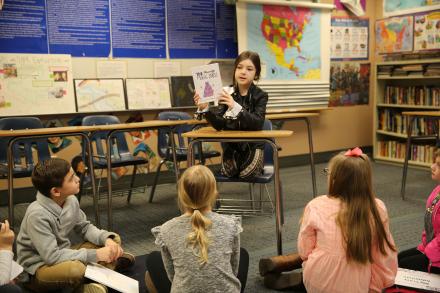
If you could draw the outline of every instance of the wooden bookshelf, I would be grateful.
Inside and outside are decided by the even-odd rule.
[[[440,59],[427,59],[425,60],[407,60],[376,63],[375,73],[374,108],[374,114],[373,155],[374,159],[395,164],[403,164],[407,137],[406,129],[407,123],[406,117],[401,116],[403,111],[431,111],[440,110]],[[433,136],[435,129],[434,120],[424,119],[416,119],[413,125],[413,135],[422,136],[423,140],[412,143],[409,165],[421,167],[429,167],[435,151],[435,141]]]

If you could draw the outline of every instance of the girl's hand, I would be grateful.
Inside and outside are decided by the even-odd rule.
[[[232,109],[235,103],[235,102],[232,96],[224,89],[223,89],[221,94],[218,100],[220,104],[224,104],[228,106],[228,109]]]
[[[0,231],[0,250],[7,250],[12,251],[13,244],[15,236],[13,231],[9,228],[9,224],[8,220],[5,220],[5,223],[0,223],[1,226]]]
[[[208,107],[208,103],[200,103],[199,105],[200,100],[200,96],[196,91],[195,94],[193,98],[195,105],[198,106],[198,110],[201,111],[205,110]]]

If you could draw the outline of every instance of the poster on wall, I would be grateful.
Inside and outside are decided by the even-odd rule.
[[[75,113],[75,106],[72,73],[71,57],[67,55],[25,54],[0,54],[0,116],[32,115],[45,114]]]
[[[401,17],[394,17],[380,20],[376,21],[376,52],[380,54],[386,54],[395,53],[408,52],[412,51],[413,47],[413,16],[405,16]]]
[[[126,80],[126,87],[127,95],[128,109],[132,110],[135,109],[148,109],[171,108],[171,98],[169,82],[168,78],[130,78]]]
[[[383,0],[383,15],[386,17],[398,15],[410,14],[420,12],[438,9],[440,9],[440,0]]]
[[[369,91],[370,69],[370,63],[363,64],[352,62],[331,62],[330,73],[331,78],[330,83],[330,93],[329,106],[344,106],[368,104],[369,102]]]
[[[335,61],[348,60],[368,60],[369,47],[368,39],[369,41],[369,20],[364,18],[347,18],[349,17],[339,18],[333,17],[331,20],[331,60]]]
[[[123,80],[121,79],[74,79],[75,88],[76,102],[78,112],[82,112],[121,111],[126,109],[125,102],[125,98]]]
[[[440,11],[431,12],[418,14],[414,16],[414,51],[435,50],[440,48]]]

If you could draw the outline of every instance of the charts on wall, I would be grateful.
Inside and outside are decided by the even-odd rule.
[[[431,10],[440,9],[440,0],[383,0],[383,14],[385,17],[399,15],[409,14],[414,13]]]
[[[332,18],[331,23],[331,60],[339,61],[342,60],[368,60],[368,54],[369,48],[368,44],[369,36],[369,19],[351,18],[343,17],[345,18]]]
[[[370,64],[361,64],[353,62],[336,62],[331,64],[331,70],[330,95],[329,106],[344,106],[365,104],[369,104],[369,90],[370,68]]]
[[[75,104],[72,77],[71,57],[67,55],[24,54],[23,54],[0,54],[0,116],[13,116],[18,115],[71,113],[75,112]]]
[[[137,109],[152,109],[167,108],[171,107],[171,99],[169,81],[167,78],[140,78],[138,79],[126,79],[126,87],[127,95],[128,109],[132,110]]]
[[[380,20],[376,21],[376,51],[380,54],[399,53],[412,51],[413,47],[413,16],[405,16],[401,17],[394,17]]]
[[[440,11],[435,11],[433,12],[421,13],[414,16],[414,51],[436,50],[440,49]]]
[[[123,79],[74,79],[75,89],[77,112],[85,112],[118,111],[126,109],[125,102]]]

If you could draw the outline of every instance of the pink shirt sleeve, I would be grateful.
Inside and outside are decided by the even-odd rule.
[[[383,255],[380,251],[377,243],[374,243],[372,252],[373,262],[371,265],[371,273],[370,290],[376,292],[381,292],[383,288],[389,287],[394,284],[395,277],[397,273],[398,262],[397,261],[397,252],[392,250],[386,245],[385,246],[386,255]],[[377,200],[379,213],[380,213],[387,237],[391,244],[395,247],[395,244],[389,228],[389,220],[386,208],[383,202]]]
[[[316,246],[316,232],[315,227],[316,227],[312,218],[310,204],[305,207],[298,237],[298,252],[302,259],[305,260],[309,257],[308,256]]]

